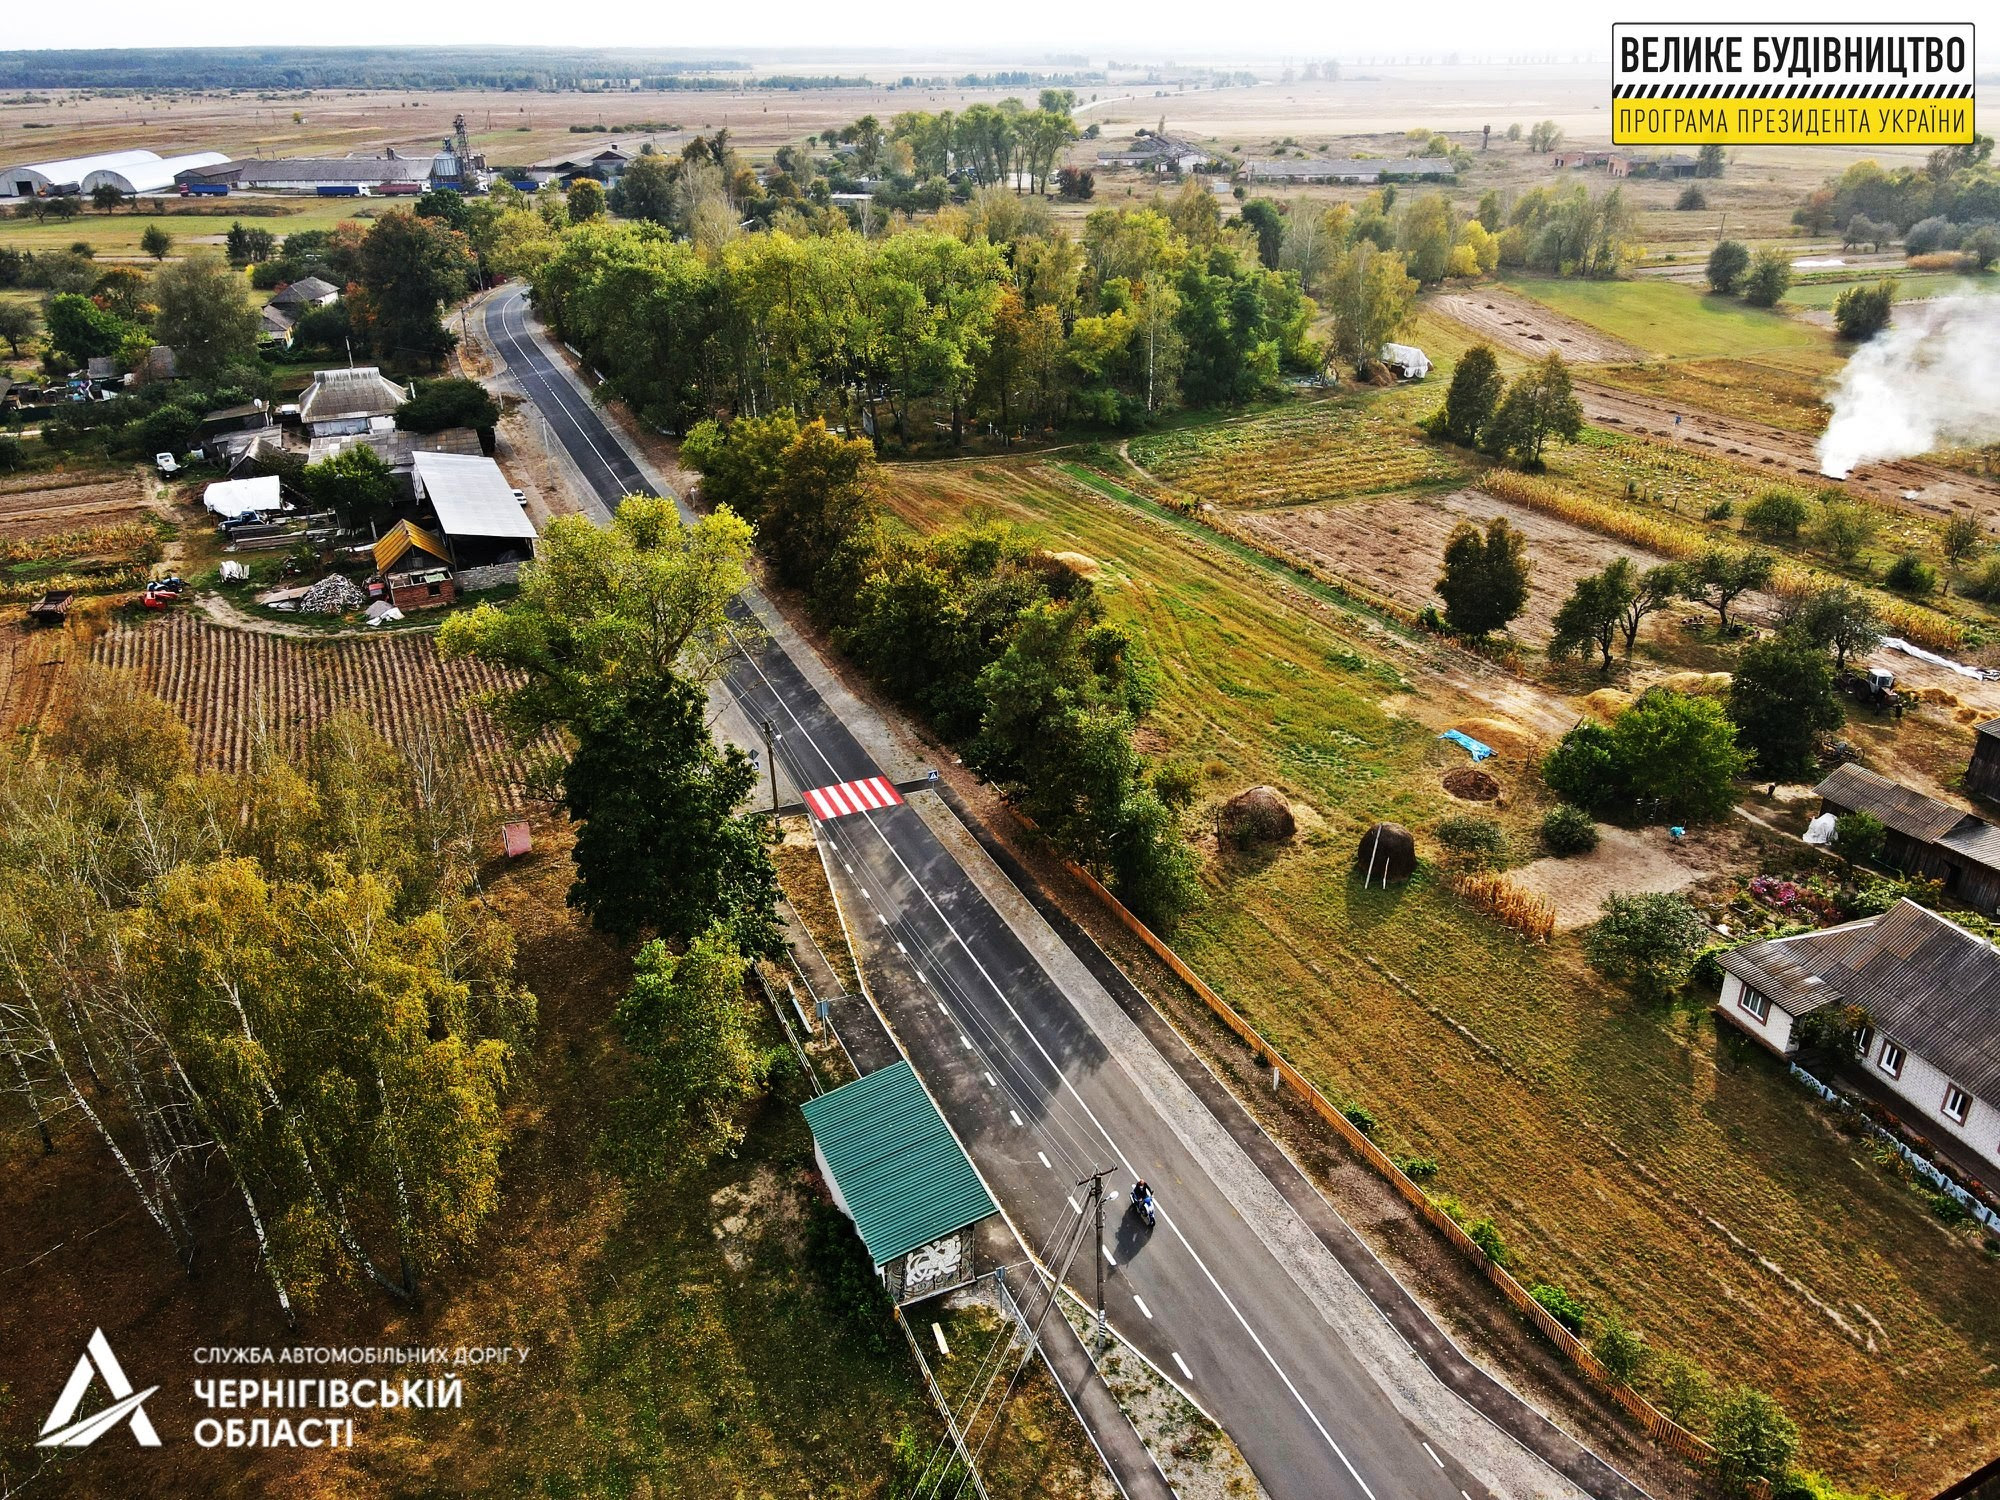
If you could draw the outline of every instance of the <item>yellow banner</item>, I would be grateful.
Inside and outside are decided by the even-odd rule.
[[[1652,99],[1615,99],[1612,140],[1619,145],[1903,144],[1928,146],[1971,143],[1974,136],[1974,107],[1971,99],[1864,98]]]

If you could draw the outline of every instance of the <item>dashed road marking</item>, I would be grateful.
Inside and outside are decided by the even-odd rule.
[[[1442,1471],[1445,1467],[1444,1462],[1427,1441],[1420,1440],[1421,1444],[1426,1452]]]
[[[1044,1152],[1037,1150],[1037,1156],[1043,1166],[1048,1169],[1053,1170],[1052,1164]],[[1019,1118],[1015,1115],[1016,1123],[1019,1123]]]
[[[997,1087],[997,1083],[990,1071],[983,1074],[989,1087]]]
[[[1024,1128],[1024,1123],[1017,1111],[1010,1109],[1009,1113],[1012,1123],[1018,1128]]]
[[[1192,1372],[1177,1351],[1172,1351],[1172,1359],[1183,1377],[1188,1380],[1192,1381]]]
[[[1109,1265],[1115,1267],[1117,1263],[1111,1252],[1107,1247],[1103,1249],[1104,1258]]]
[[[896,944],[897,950],[900,954],[907,956],[907,950],[902,942],[898,941]]]
[[[1144,1317],[1151,1321],[1153,1316],[1144,1299],[1135,1295],[1134,1300],[1138,1308]]]
[[[968,1038],[961,1033],[959,1039],[963,1048],[971,1051],[972,1045]]]
[[[1072,1195],[1067,1200],[1072,1211],[1081,1214],[1081,1207]]]

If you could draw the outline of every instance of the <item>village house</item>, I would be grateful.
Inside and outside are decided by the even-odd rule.
[[[410,392],[382,375],[376,366],[317,371],[300,401],[300,420],[311,438],[392,430],[394,412],[409,398]]]
[[[461,589],[470,591],[515,581],[519,563],[532,558],[537,533],[517,494],[494,460],[479,456],[419,451],[413,457],[413,481],[417,501],[436,517],[436,534],[443,539]]]
[[[1872,1092],[1881,1092],[1922,1120],[1922,1132],[1951,1142],[1950,1156],[1971,1159],[1983,1171],[2000,1170],[2000,949],[1938,914],[1904,898],[1878,916],[1823,930],[1747,944],[1719,956],[1725,976],[1717,1009],[1720,1016],[1783,1058],[1798,1051],[1797,1022],[1832,1005],[1857,1007],[1868,1019],[1857,1048],[1856,1066]]]
[[[398,523],[373,544],[373,557],[390,603],[403,612],[448,605],[456,601],[458,591],[448,547],[437,536],[405,519]]]
[[[1974,749],[1963,778],[1963,786],[1966,792],[2000,801],[2000,718],[1978,724]]]
[[[1946,892],[1968,906],[1990,914],[2000,910],[2000,829],[1971,814],[1853,764],[1841,765],[1815,789],[1826,813],[1867,812],[1880,821],[1886,832],[1883,860],[1895,869],[1941,882]]]
[[[1192,171],[1209,157],[1210,153],[1186,141],[1161,133],[1141,134],[1129,147],[1097,153],[1098,167],[1130,167],[1159,173]]]

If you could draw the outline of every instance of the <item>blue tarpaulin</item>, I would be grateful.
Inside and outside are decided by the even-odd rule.
[[[1454,729],[1443,733],[1438,737],[1458,744],[1467,750],[1475,763],[1494,757],[1494,750],[1460,731]]]

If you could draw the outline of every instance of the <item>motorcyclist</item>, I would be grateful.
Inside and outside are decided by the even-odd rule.
[[[1135,1182],[1132,1192],[1132,1204],[1149,1227],[1153,1224],[1155,1213],[1152,1191],[1149,1185],[1143,1178]]]

